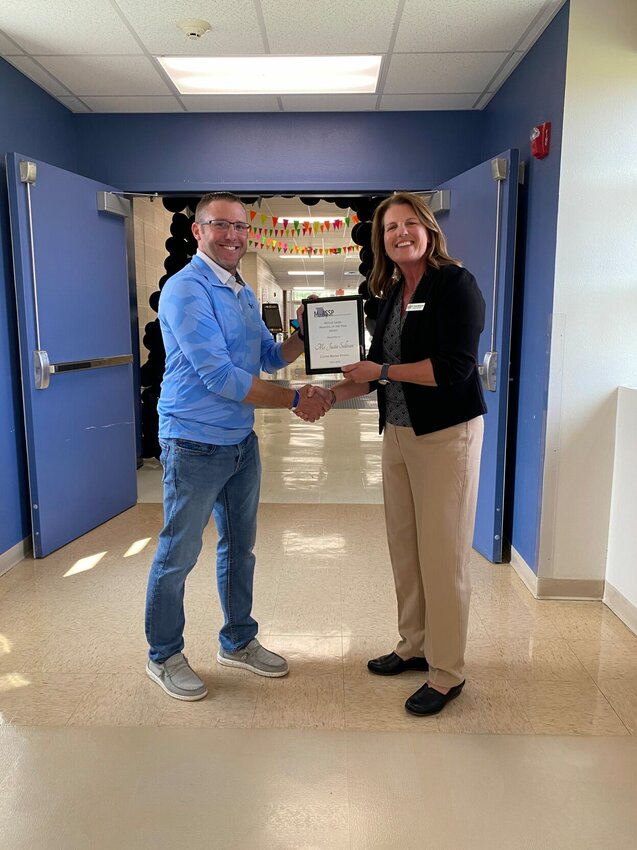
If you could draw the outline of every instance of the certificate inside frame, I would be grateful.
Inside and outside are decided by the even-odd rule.
[[[361,295],[352,295],[303,299],[304,311],[303,316],[305,359],[306,374],[332,374],[341,372],[341,366],[365,359],[363,299]]]

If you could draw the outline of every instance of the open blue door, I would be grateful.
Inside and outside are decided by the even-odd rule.
[[[474,548],[491,561],[497,563],[502,561],[505,465],[509,379],[509,363],[515,248],[519,152],[512,149],[446,182],[437,188],[450,191],[449,210],[437,214],[437,218],[447,238],[450,255],[460,260],[475,276],[486,301],[486,322],[480,345],[480,361],[488,412],[485,418],[485,429],[474,539]]]
[[[136,503],[136,463],[129,295],[125,229],[128,201],[110,193],[112,188],[16,153],[7,155],[7,172],[15,275],[34,552],[36,558],[44,556]]]

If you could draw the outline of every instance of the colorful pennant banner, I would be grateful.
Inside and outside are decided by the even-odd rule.
[[[359,222],[358,216],[354,215],[341,218],[327,219],[323,221],[296,220],[282,219],[277,216],[270,217],[264,214],[260,214],[261,227],[253,227],[255,231],[279,232],[287,236],[294,234],[311,236],[326,232],[344,230]],[[255,220],[257,213],[250,209],[249,214],[251,223]]]
[[[304,246],[290,245],[286,242],[282,242],[277,239],[273,239],[263,233],[259,238],[248,238],[248,246],[257,249],[264,249],[290,255],[307,256],[317,255],[322,256],[330,255],[349,254],[360,250],[359,246],[354,244],[336,248],[314,248],[310,246]]]

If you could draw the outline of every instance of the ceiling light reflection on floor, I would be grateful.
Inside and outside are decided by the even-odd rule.
[[[304,552],[325,554],[329,552],[342,552],[345,548],[346,544],[345,537],[340,534],[329,534],[315,535],[307,533],[290,532],[287,537],[286,544],[286,553],[299,553]]]
[[[64,577],[68,577],[93,569],[107,553],[104,551],[78,560],[64,575]]]
[[[4,655],[10,653],[12,648],[12,644],[10,640],[4,635],[0,634],[0,654]]]
[[[125,558],[133,556],[139,554],[145,548],[152,538],[148,537],[148,538],[139,539],[132,544],[131,545],[124,555]]]
[[[11,673],[0,676],[0,692],[4,692],[28,686],[32,683],[19,673]]]

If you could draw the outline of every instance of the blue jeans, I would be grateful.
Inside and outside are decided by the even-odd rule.
[[[183,649],[184,611],[183,600],[186,579],[201,552],[203,531],[213,513],[219,536],[217,551],[217,585],[225,622],[219,633],[221,646],[227,651],[235,651],[250,642],[257,635],[258,625],[251,615],[257,516],[261,471],[257,436],[252,433],[238,445],[214,445],[173,438],[160,441],[162,449],[161,460],[164,470],[164,525],[150,572],[146,600],[146,634],[150,648],[149,657],[156,662],[162,662]]]

